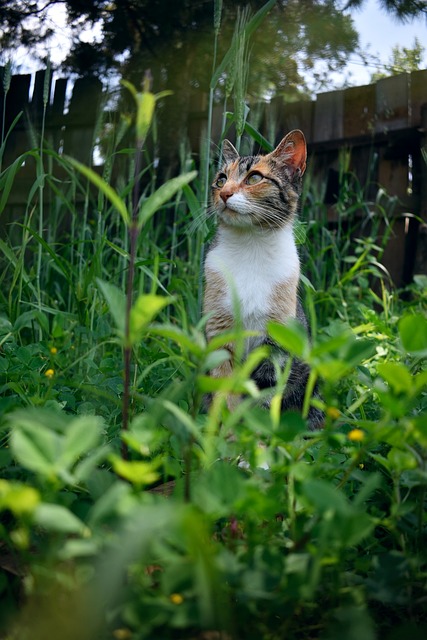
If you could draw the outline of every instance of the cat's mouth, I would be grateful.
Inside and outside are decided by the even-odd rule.
[[[253,227],[253,222],[250,215],[246,212],[247,213],[242,213],[230,207],[226,206],[223,210],[219,212],[219,217],[224,224],[229,226],[238,227]]]
[[[248,216],[247,208],[243,208],[240,203],[236,203],[228,201],[223,204],[222,210],[219,212],[226,215],[230,215],[233,217],[239,216],[246,217]]]

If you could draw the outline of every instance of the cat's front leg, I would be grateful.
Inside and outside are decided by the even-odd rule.
[[[225,312],[219,313],[214,313],[210,318],[206,327],[206,335],[209,343],[213,338],[233,329],[233,316]],[[229,358],[226,359],[210,371],[210,376],[214,378],[228,378],[232,376],[233,372],[233,366],[235,351],[233,342],[225,342],[220,348],[229,352]],[[227,399],[227,405],[230,410],[234,409],[240,400],[240,396],[233,394],[228,394]],[[212,399],[212,393],[207,399],[208,406]]]

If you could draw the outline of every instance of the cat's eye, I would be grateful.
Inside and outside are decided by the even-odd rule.
[[[227,179],[225,175],[220,175],[214,184],[215,187],[220,188],[224,187],[227,181]]]
[[[258,172],[254,172],[249,175],[246,179],[246,183],[249,185],[253,185],[257,184],[262,180],[264,176]]]

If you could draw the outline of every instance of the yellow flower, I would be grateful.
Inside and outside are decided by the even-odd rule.
[[[340,417],[341,413],[336,407],[332,407],[332,406],[326,408],[326,412],[327,416],[334,420],[338,419]]]
[[[47,370],[46,371],[44,375],[48,378],[51,379],[54,375],[55,372],[53,368],[52,370],[51,368]]]
[[[354,442],[359,442],[363,440],[365,436],[365,434],[361,429],[355,428],[348,433],[348,439]]]
[[[113,635],[116,640],[127,640],[131,638],[132,636],[132,632],[128,629],[124,628],[120,628],[113,631]]]
[[[52,355],[56,355],[58,350],[57,349],[56,347],[52,347],[50,348],[50,352]]]
[[[184,600],[184,599],[182,595],[177,593],[174,593],[170,595],[170,600],[173,604],[178,605],[182,604]]]

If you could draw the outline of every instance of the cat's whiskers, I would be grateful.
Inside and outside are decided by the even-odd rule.
[[[215,216],[217,212],[215,206],[209,206],[205,212],[202,212],[202,208],[200,208],[200,214],[191,221],[188,225],[187,230],[189,234],[195,233],[202,229],[205,224],[207,224],[209,219]]]

